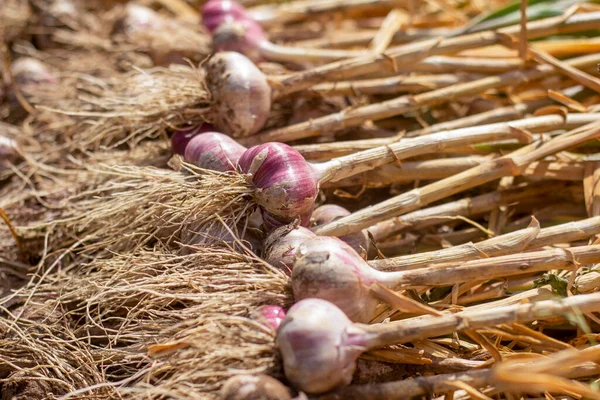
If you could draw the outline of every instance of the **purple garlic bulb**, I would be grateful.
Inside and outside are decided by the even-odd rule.
[[[337,238],[317,236],[302,243],[297,249],[292,274],[292,286],[294,297],[297,300],[313,297],[327,300],[340,308],[353,321],[367,323],[374,317],[376,308],[379,302],[369,291],[369,287],[373,284],[379,282],[388,285],[388,278],[393,278],[396,273],[389,273],[378,271],[370,267],[348,244]]]
[[[237,21],[250,20],[251,18],[244,6],[235,1],[227,0],[210,0],[205,3],[202,9],[202,23],[212,34],[222,23],[230,21]]]
[[[265,76],[250,59],[243,55],[235,52],[223,52],[215,54],[205,65],[206,73],[206,82],[214,100],[215,120],[215,126],[225,133],[234,137],[242,137],[249,136],[259,131],[265,124],[269,115],[271,106],[271,89]]]
[[[258,23],[253,20],[239,20],[227,21],[223,23],[214,31],[212,40],[213,42],[213,48],[215,52],[232,51],[243,54],[256,62],[261,61],[261,46],[268,45],[266,36],[264,30]]]
[[[355,362],[359,355],[367,350],[367,333],[359,327],[353,324],[343,312],[333,305],[324,300],[309,298],[300,301],[290,308],[286,317],[279,328],[276,339],[276,343],[282,354],[285,375],[293,386],[308,393],[323,393],[350,383],[356,366]]]
[[[289,389],[276,379],[266,375],[237,375],[228,379],[221,390],[220,397],[223,400],[291,400],[292,398]]]
[[[182,128],[173,133],[171,140],[171,144],[173,153],[179,155],[184,156],[186,147],[191,139],[199,134],[214,131],[214,127],[209,124],[201,124]]]
[[[340,206],[332,204],[326,204],[315,209],[312,215],[312,220],[316,226],[323,225],[351,214],[348,210]],[[358,254],[366,254],[368,251],[369,240],[365,231],[357,232],[356,233],[340,237],[338,238],[350,245]]]
[[[55,83],[57,78],[50,72],[50,70],[45,64],[38,60],[30,57],[21,57],[14,61],[11,66],[11,71],[15,82],[22,85],[27,84],[32,84]]]
[[[277,331],[286,314],[285,310],[282,307],[273,305],[261,306],[258,310],[258,318],[261,323],[266,326],[273,329],[275,331]]]
[[[312,231],[300,226],[297,227],[283,226],[276,229],[266,238],[264,246],[264,260],[271,265],[281,269],[288,275],[290,275],[293,267],[295,253],[298,247],[305,241],[316,236]]]
[[[185,149],[184,156],[184,160],[201,168],[211,170],[223,172],[235,170],[238,161],[242,155],[247,149],[230,137],[217,132],[205,132],[195,136],[190,140]]]
[[[256,189],[254,195],[255,201],[261,208],[265,225],[270,228],[288,224],[299,218],[301,226],[305,226],[309,223],[315,199],[318,193],[318,181],[314,170],[310,164],[305,161],[302,155],[286,144],[278,143],[266,143],[248,149],[240,158],[239,163],[242,172],[251,174],[253,183]]]

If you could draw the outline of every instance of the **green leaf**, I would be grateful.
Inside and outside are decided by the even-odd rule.
[[[482,14],[474,19],[463,29],[461,29],[461,33],[471,33],[491,29],[496,29],[510,25],[518,24],[520,20],[520,9],[521,1],[517,0],[508,4],[497,10],[487,13]],[[557,16],[563,14],[565,10],[572,6],[586,2],[600,3],[600,0],[593,0],[589,1],[581,0],[529,0],[526,13],[527,17],[527,21],[532,21]]]
[[[567,292],[568,280],[553,274],[546,273],[541,277],[534,281],[534,287],[539,287],[544,286],[549,284],[551,286],[553,293],[557,294],[563,297],[567,297]]]

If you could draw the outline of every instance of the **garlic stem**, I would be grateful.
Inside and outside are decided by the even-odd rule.
[[[287,62],[303,64],[313,62],[328,62],[367,55],[368,53],[362,50],[319,49],[311,48],[305,48],[290,46],[286,46],[273,43],[267,40],[262,40],[258,47],[260,56],[265,59],[270,61],[283,63]]]
[[[368,322],[374,317],[376,308],[378,302],[369,288],[372,284],[381,284],[391,289],[415,287],[449,286],[457,283],[473,281],[484,281],[497,278],[532,273],[554,269],[572,269],[581,264],[592,264],[600,261],[600,246],[586,246],[507,255],[489,258],[475,259],[483,256],[478,247],[472,246],[466,250],[460,247],[454,251],[448,251],[446,255],[450,264],[435,264],[431,267],[399,271],[380,271],[371,267],[347,244],[334,237],[315,237],[304,242],[297,248],[292,275],[292,286],[294,297],[298,300],[311,297],[325,299],[337,305],[353,321]],[[516,243],[518,250],[523,242],[528,243],[539,233],[539,225],[534,224],[525,230],[504,236],[504,238],[486,243],[493,250],[497,243]],[[458,265],[462,259],[473,259]],[[393,262],[388,262],[387,266],[394,267]]]
[[[418,230],[449,221],[451,218],[464,217],[470,218],[479,216],[499,206],[519,203],[523,201],[533,200],[533,201],[554,191],[559,191],[565,187],[559,183],[549,183],[543,182],[517,186],[508,189],[495,191],[472,197],[465,198],[431,207],[421,209],[405,215],[382,222],[373,226],[368,229],[376,241],[380,242],[407,229]]]
[[[299,21],[318,15],[328,13],[343,13],[348,16],[385,15],[390,9],[407,5],[406,0],[379,0],[375,2],[372,0],[300,0],[292,2],[275,5],[272,4],[254,7],[249,10],[251,16],[257,21],[266,26]]]
[[[550,115],[500,123],[441,132],[415,138],[401,139],[397,142],[341,157],[314,166],[320,174],[319,176],[320,182],[335,182],[353,175],[404,159],[434,152],[442,152],[444,149],[512,137],[526,143],[531,139],[525,131],[540,132],[561,129],[569,129],[599,120],[600,114],[569,114],[566,119],[560,115]]]
[[[320,235],[344,235],[364,229],[374,224],[399,215],[415,210],[433,202],[449,196],[505,176],[518,176],[531,163],[555,153],[578,145],[586,141],[600,136],[600,124],[596,122],[585,125],[568,133],[558,136],[543,145],[539,142],[529,145],[505,156],[487,162],[461,173],[400,195],[332,222],[317,229],[316,233]]]
[[[532,112],[541,107],[553,103],[549,98],[526,103],[521,103],[511,106],[504,107],[481,113],[453,120],[440,123],[414,131],[403,132],[393,137],[345,141],[339,141],[327,143],[300,145],[292,146],[308,160],[330,160],[331,158],[341,156],[368,149],[393,143],[404,137],[415,137],[437,132],[456,129],[489,124],[499,122],[506,122],[522,118],[528,113]],[[564,94],[570,97],[574,94],[572,91]]]
[[[340,61],[282,77],[278,81],[280,88],[279,95],[287,94],[306,89],[319,83],[345,79],[372,73],[383,70],[394,70],[396,66],[413,64],[430,56],[456,53],[468,49],[502,43],[506,35],[517,35],[520,30],[520,24],[493,31],[487,31],[450,38],[433,38],[407,44],[390,49],[382,55],[375,55]],[[600,20],[600,11],[582,14],[574,14],[565,19],[562,15],[527,23],[528,38],[533,39],[563,33],[596,29]]]
[[[392,344],[405,343],[418,338],[438,336],[466,329],[475,329],[512,323],[521,323],[561,316],[572,313],[579,313],[596,312],[600,310],[600,292],[589,295],[582,295],[569,297],[559,300],[548,300],[531,303],[499,307],[494,308],[492,313],[489,309],[466,311],[441,316],[413,318],[384,324],[360,326],[367,332],[373,334],[369,343],[369,347],[374,348]]]
[[[269,141],[291,141],[320,135],[324,132],[329,132],[361,125],[366,120],[378,120],[388,118],[417,110],[422,107],[439,105],[460,97],[478,94],[490,89],[509,86],[516,86],[524,82],[529,82],[541,79],[556,73],[555,69],[548,65],[541,65],[525,70],[511,71],[498,76],[492,76],[469,82],[461,83],[419,94],[402,96],[389,100],[352,109],[348,109],[316,119],[282,128],[274,129],[254,136],[250,139],[254,143]],[[599,53],[567,60],[565,63],[577,68],[582,68],[597,64],[600,60]]]

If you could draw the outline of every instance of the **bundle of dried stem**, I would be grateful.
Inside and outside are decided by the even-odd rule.
[[[28,303],[26,308],[20,308],[10,311],[4,309],[0,320],[1,343],[0,354],[2,365],[0,372],[3,382],[3,394],[12,398],[25,399],[41,399],[51,394],[55,396],[65,395],[83,387],[106,384],[106,376],[97,368],[93,349],[83,341],[74,340],[74,333],[66,322],[64,315],[42,299],[37,299]],[[90,393],[105,398],[116,398],[116,392],[108,384]],[[16,322],[13,313],[22,313],[21,318]]]
[[[181,172],[149,167],[124,166],[120,167],[96,166],[88,167],[90,175],[98,177],[99,184],[65,199],[60,203],[61,217],[22,228],[22,232],[45,230],[53,232],[56,248],[83,248],[89,252],[132,249],[159,240],[174,247],[188,230],[202,230],[222,221],[232,225],[245,219],[254,209],[247,199],[252,195],[247,180],[243,175],[232,173],[219,173],[201,170],[184,163]]]
[[[237,253],[222,247],[208,247],[188,256],[181,256],[160,247],[118,254],[108,258],[97,258],[90,262],[72,266],[48,277],[37,285],[26,287],[3,300],[3,306],[12,309],[0,318],[0,330],[4,339],[0,357],[5,368],[0,372],[16,385],[35,378],[41,379],[49,393],[87,398],[102,394],[110,398],[161,398],[166,392],[178,397],[191,390],[213,397],[227,377],[244,371],[276,373],[278,366],[271,329],[252,319],[252,311],[264,304],[288,305],[290,298],[285,275],[252,256]],[[22,362],[32,357],[44,363],[47,367],[39,369],[32,363]],[[72,375],[61,384],[69,370]]]
[[[107,81],[82,77],[75,82],[79,89],[77,100],[72,102],[53,104],[47,101],[42,105],[37,105],[41,109],[67,115],[78,121],[63,138],[68,140],[73,150],[85,150],[106,147],[115,147],[126,142],[132,146],[145,139],[158,137],[165,134],[166,128],[179,126],[189,123],[202,123],[205,119],[211,100],[204,84],[203,75],[198,69],[182,66],[177,66],[169,69],[159,68],[146,71],[133,71],[129,74],[118,76]]]

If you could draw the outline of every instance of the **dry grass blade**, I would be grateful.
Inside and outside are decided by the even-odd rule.
[[[388,14],[382,22],[380,29],[369,46],[371,51],[372,51],[376,54],[380,54],[385,51],[391,42],[395,33],[396,33],[407,20],[407,15],[405,11],[398,9],[394,9]]]
[[[438,74],[440,75],[397,76],[367,80],[349,81],[345,81],[318,85],[312,88],[310,92],[316,92],[328,96],[343,95],[350,96],[373,95],[381,95],[398,93],[403,92],[422,92],[476,79],[481,76],[470,74]]]
[[[454,217],[458,216],[472,218],[492,210],[494,207],[528,201],[533,198],[550,193],[554,190],[559,190],[563,186],[555,183],[534,184],[528,185],[520,185],[509,189],[496,191],[473,197],[468,197],[444,204],[415,211],[411,213],[382,222],[369,228],[370,232],[376,240],[380,241],[400,232],[406,229],[423,229],[429,226],[449,221]]]
[[[521,143],[528,143],[533,139],[528,132],[550,130],[565,128],[570,129],[596,121],[600,114],[574,114],[573,116],[565,118],[559,115],[550,115],[519,120],[506,123],[500,123],[440,132],[413,138],[401,139],[394,143],[330,160],[316,167],[318,171],[321,169],[327,172],[320,177],[321,181],[328,181],[335,182],[348,177],[382,165],[429,153],[440,152],[465,145],[481,143],[483,141],[508,140],[516,140]]]
[[[337,158],[324,163],[315,165],[316,170],[320,173],[320,181],[325,182],[329,181],[334,182],[383,165],[399,161],[407,158],[444,151],[445,149],[495,140],[515,140],[521,143],[530,143],[533,139],[530,134],[523,130],[508,124],[500,123],[481,127],[464,128],[459,130],[440,132],[413,138],[401,139],[398,142]],[[551,118],[543,120],[531,121],[533,125],[538,124],[543,125],[557,122],[562,127],[565,121],[560,117],[551,122]],[[596,120],[594,115],[590,120]],[[584,123],[589,122],[585,118]]]
[[[517,358],[496,366],[493,377],[494,385],[502,390],[514,392],[537,393],[548,391],[555,393],[562,393],[596,399],[600,398],[600,393],[587,385],[564,378],[573,374],[574,368],[587,362],[597,362],[600,358],[600,346],[597,345],[580,351],[572,349],[564,350],[546,358],[541,358],[532,362],[522,362]]]
[[[577,82],[597,92],[600,92],[600,79],[597,78],[583,71],[581,71],[565,63],[546,53],[533,49],[528,50],[531,52],[536,60],[549,64],[565,75]]]
[[[278,23],[300,21],[314,17],[324,13],[349,13],[352,15],[361,16],[366,12],[371,15],[384,14],[395,7],[405,4],[405,0],[382,0],[374,4],[372,0],[327,0],[323,1],[305,0],[292,1],[294,2],[278,4],[267,4],[249,9],[250,13],[255,20],[267,26],[271,24]]]
[[[416,339],[429,338],[448,334],[453,332],[483,328],[510,323],[528,322],[561,317],[574,317],[583,313],[600,311],[600,293],[582,295],[569,297],[558,300],[546,300],[538,301],[528,304],[520,304],[491,308],[469,308],[457,313],[447,313],[441,316],[424,316],[405,319],[384,324],[365,325],[360,324],[361,329],[374,334],[367,346],[371,348],[376,348],[394,344],[406,343]]]
[[[273,331],[250,318],[254,310],[264,304],[288,305],[290,300],[287,278],[282,273],[251,257],[220,247],[207,247],[185,257],[159,248],[116,254],[107,259],[98,258],[77,268],[50,276],[33,292],[29,289],[22,289],[15,298],[17,304],[32,296],[28,309],[40,309],[36,316],[26,312],[18,324],[12,324],[12,317],[0,317],[0,330],[4,338],[0,356],[4,374],[11,373],[16,383],[37,377],[48,382],[47,392],[57,395],[69,393],[66,398],[89,399],[104,392],[108,398],[128,398],[161,399],[167,393],[176,398],[195,392],[214,399],[227,377],[238,374],[256,372],[277,373],[278,359],[273,347]],[[34,363],[23,363],[31,358],[48,367],[41,369]],[[62,380],[71,385],[64,390],[57,380]],[[44,335],[36,335],[31,327],[43,331]],[[39,304],[36,299],[53,298]],[[24,337],[19,330],[29,330]],[[69,377],[61,376],[72,371]]]
[[[370,171],[335,182],[329,182],[322,185],[323,188],[338,188],[352,186],[365,186],[369,188],[376,188],[416,181],[434,180],[447,178],[476,166],[488,160],[481,156],[471,156],[411,162],[405,162],[400,165],[386,165]],[[530,164],[523,172],[521,176],[535,178],[544,178],[550,180],[573,181],[579,181],[583,179],[586,168],[594,164],[594,161],[578,162],[562,162],[541,161]]]
[[[551,103],[546,99],[526,103],[520,103],[513,106],[504,107],[433,125],[427,127],[416,131],[404,132],[389,138],[380,138],[346,141],[339,141],[328,143],[311,144],[294,146],[306,159],[315,160],[323,159],[328,160],[332,158],[349,154],[355,152],[393,143],[404,137],[414,137],[443,131],[483,125],[499,122],[505,122],[519,119],[538,108]]]
[[[320,187],[324,189],[331,188],[340,188],[354,186],[363,186],[367,188],[374,188],[388,186],[393,184],[442,179],[461,172],[487,161],[487,157],[477,156],[470,156],[468,157],[460,157],[446,158],[418,161],[405,161],[398,165],[390,164],[356,175],[334,182],[324,182]]]

